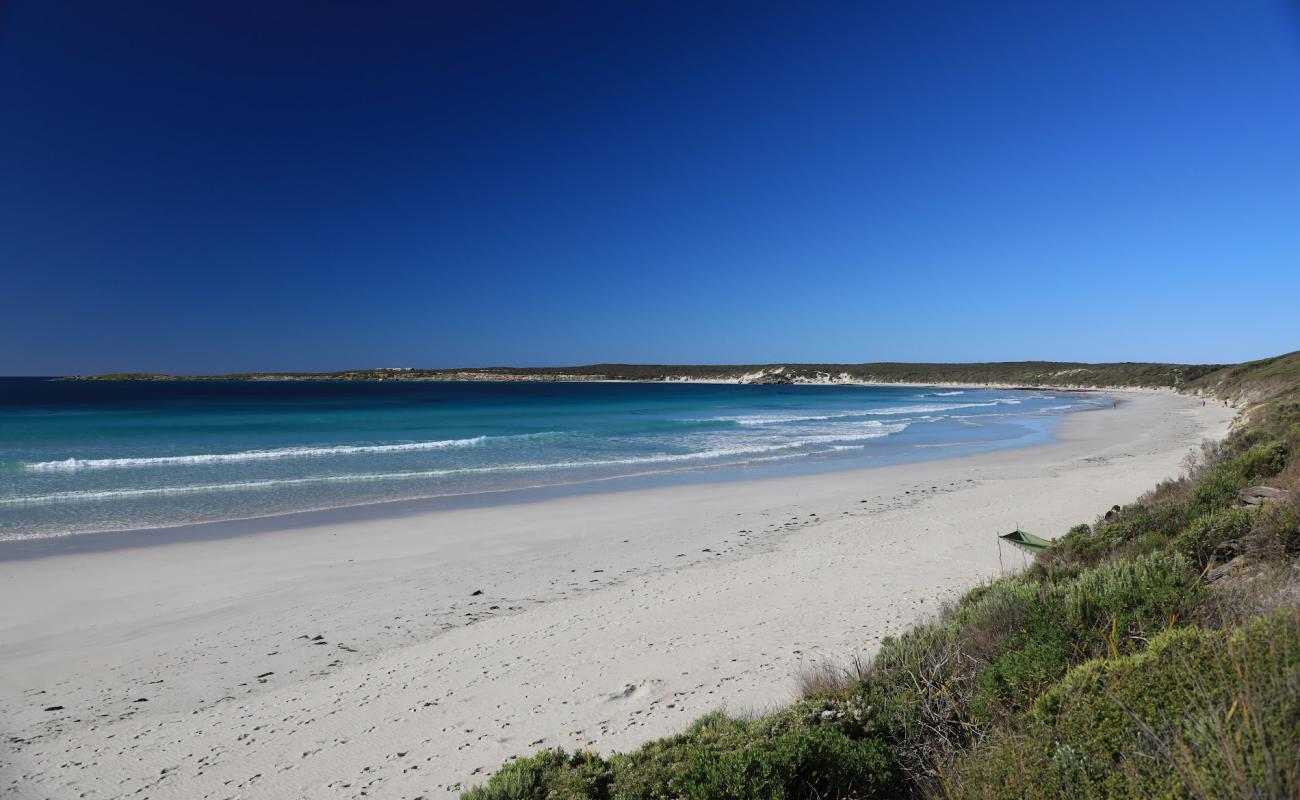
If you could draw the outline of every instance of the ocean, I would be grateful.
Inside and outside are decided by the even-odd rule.
[[[937,458],[1048,442],[1062,416],[1112,402],[1105,396],[1047,391],[841,386],[765,386],[670,383],[213,382],[76,382],[0,377],[0,541],[156,528],[411,500],[453,505],[459,501],[510,502],[534,492],[605,491],[641,486],[801,474]]]

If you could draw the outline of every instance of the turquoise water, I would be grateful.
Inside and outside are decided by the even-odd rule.
[[[794,474],[933,458],[1047,441],[1060,415],[1110,402],[1102,397],[1052,392],[895,387],[573,383],[220,382],[207,383],[55,382],[33,379],[0,379],[0,540],[162,527],[421,498],[451,498],[495,493],[504,501],[520,489],[563,486],[585,491],[623,488],[648,479],[658,483]]]

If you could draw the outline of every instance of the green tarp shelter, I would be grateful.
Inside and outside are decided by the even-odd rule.
[[[999,535],[999,538],[1034,556],[1054,544],[1050,541],[1018,529],[1009,533]]]

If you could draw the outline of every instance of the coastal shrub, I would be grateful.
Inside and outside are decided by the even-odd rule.
[[[1083,655],[1107,654],[1118,655],[1139,648],[1149,635],[1171,626],[1194,606],[1203,594],[1203,590],[1189,561],[1183,556],[1154,553],[1126,561],[1110,562],[1083,573],[1065,588],[1063,603],[1067,623],[1076,630],[1076,646]]]
[[[1195,613],[1196,625],[1226,629],[1243,625],[1254,619],[1280,611],[1300,612],[1300,561],[1288,559],[1251,558],[1238,569],[1234,570],[1225,578],[1211,582],[1208,586],[1208,596]]]
[[[1148,651],[1131,658],[1094,663],[1063,681],[1036,712],[1051,719],[1056,736],[1075,745],[1103,787],[1110,783],[1122,793],[1166,794],[1234,797],[1279,795],[1274,790],[1287,786],[1295,793],[1300,764],[1300,620],[1294,614],[1256,621],[1230,634],[1191,628],[1170,632],[1152,643]],[[1131,768],[1110,772],[1105,767],[1124,758]]]
[[[981,724],[973,718],[970,708],[974,692],[975,664],[963,656],[958,635],[961,627],[949,620],[918,627],[899,637],[884,642],[863,685],[864,701],[872,708],[881,736],[893,746],[899,772],[911,785],[926,785],[937,768],[947,764],[978,737]]]
[[[926,625],[908,632],[897,638],[887,638],[872,666],[872,671],[864,685],[870,705],[878,710],[880,723],[888,738],[900,747],[900,756],[907,771],[924,773],[929,762],[913,751],[922,739],[943,734],[946,729],[952,706],[936,712],[930,702],[941,694],[951,700],[960,694],[960,676],[948,674],[954,662],[955,642],[951,630],[941,625]],[[935,685],[948,687],[951,691],[942,693],[932,690]],[[952,739],[955,732],[949,732],[944,739]]]
[[[681,735],[651,742],[631,754],[612,758],[614,768],[609,797],[615,800],[661,800],[671,798],[737,800],[789,800],[820,797],[877,798],[895,796],[897,790],[890,751],[886,744],[872,737],[851,738],[838,728],[833,714],[807,721],[792,711],[752,721],[740,720],[717,713],[701,718]]]
[[[1300,495],[1293,495],[1288,502],[1269,504],[1259,511],[1252,529],[1252,536],[1264,554],[1279,558],[1290,556],[1300,553]]]
[[[1273,440],[1251,445],[1230,461],[1222,463],[1207,471],[1199,478],[1191,500],[1189,511],[1194,516],[1200,516],[1213,511],[1229,507],[1234,503],[1240,490],[1250,484],[1277,474],[1286,467],[1289,454],[1285,440]]]
[[[1198,482],[1206,473],[1229,462],[1247,446],[1242,439],[1243,435],[1253,434],[1253,431],[1239,433],[1222,440],[1207,440],[1202,442],[1198,450],[1189,453],[1184,463],[1187,479],[1194,483]]]
[[[1015,576],[994,581],[971,590],[955,606],[947,610],[943,620],[954,635],[961,639],[964,652],[981,657],[990,654],[1000,647],[1004,640],[1021,627],[1026,608],[1041,599],[1050,586],[1048,581]]]
[[[1246,486],[1247,481],[1234,469],[1232,464],[1218,466],[1204,475],[1198,482],[1194,490],[1188,511],[1195,518],[1222,509],[1230,507],[1237,497],[1239,491]]]
[[[995,716],[1005,716],[1007,709],[1027,702],[1066,669],[1071,650],[1069,632],[1064,629],[1060,592],[1052,578],[1021,576],[1001,580],[973,589],[937,621],[885,641],[867,673],[863,690],[881,734],[895,747],[900,770],[914,786],[931,784],[961,751],[979,739]],[[1075,568],[1066,566],[1064,572],[1072,574]]]
[[[1043,553],[1027,567],[1018,577],[1024,580],[1040,584],[1049,582],[1058,583],[1069,581],[1081,574],[1088,567],[1078,562],[1061,558],[1047,558]],[[1058,547],[1053,547],[1044,553],[1050,553],[1060,547],[1058,542]]]
[[[871,739],[854,741],[836,732],[821,728],[802,728],[772,738],[754,738],[746,746],[729,749],[716,754],[701,750],[692,751],[684,776],[682,796],[702,800],[784,800],[788,798],[817,798],[831,795],[862,798],[887,796],[881,791],[889,784],[889,766],[883,745]]]
[[[1173,798],[1297,797],[1300,786],[1300,615],[1283,614],[1257,620],[1228,634],[1196,628],[1173,629],[1154,638],[1146,650],[1126,657],[1092,660],[1073,669],[1023,716],[1022,725],[1002,730],[965,755],[946,779],[947,796],[958,798],[1107,798],[1130,797]]]
[[[1064,674],[1071,665],[1092,655],[1128,653],[1141,647],[1147,636],[1166,628],[1191,610],[1204,593],[1186,559],[1155,552],[1131,560],[1105,563],[1049,585],[1042,585],[1034,595],[1015,597],[1019,610],[1015,627],[978,671],[973,709],[977,718],[986,720],[1023,709]]]
[[[802,665],[795,677],[799,696],[803,698],[814,698],[845,693],[860,683],[865,673],[866,666],[860,658],[855,656],[847,667],[830,660],[824,660]]]
[[[1161,504],[1155,505],[1135,504],[1122,508],[1120,520],[1110,525],[1111,535],[1120,542],[1128,542],[1146,534],[1158,534],[1168,537],[1177,533],[1186,522],[1185,511],[1182,506],[1174,504]]]
[[[1290,455],[1294,456],[1300,443],[1300,402],[1279,402],[1265,409],[1264,418],[1261,422],[1261,426],[1274,431],[1285,437]],[[1294,458],[1289,458],[1287,463],[1294,463]]]
[[[1088,565],[1119,555],[1135,555],[1152,552],[1160,548],[1186,524],[1187,512],[1185,504],[1165,501],[1161,502],[1139,503],[1123,507],[1116,521],[1099,521],[1094,526],[1080,525],[1073,527],[1051,548],[1039,557],[1038,562],[1048,564],[1073,563]],[[1235,487],[1232,493],[1235,498]]]
[[[578,750],[570,755],[561,749],[550,749],[507,765],[493,775],[485,785],[473,788],[461,794],[462,800],[582,800],[607,798],[611,774],[610,765],[597,754]]]
[[[737,800],[797,800],[827,797],[871,799],[896,796],[899,790],[889,746],[867,734],[861,712],[856,720],[842,711],[821,710],[810,714],[799,707],[756,720],[740,720],[715,712],[699,719],[680,735],[652,741],[633,752],[604,758],[584,751],[567,754],[561,749],[546,750],[503,767],[484,785],[462,793],[462,800],[663,800],[667,798]]]
[[[1154,553],[1166,551],[1170,546],[1170,538],[1164,534],[1153,532],[1147,532],[1126,544],[1114,557],[1118,559],[1129,558],[1136,558]]]
[[[993,725],[1026,708],[1075,664],[1093,655],[1121,655],[1141,648],[1148,637],[1172,625],[1198,603],[1203,591],[1189,562],[1181,556],[1155,553],[1128,561],[1108,562],[1087,570],[1067,565],[1051,576],[1008,578],[972,590],[941,620],[885,642],[872,664],[865,686],[884,734],[897,749],[901,769],[917,784],[932,781],[958,752],[974,743]]]
[[[1288,458],[1286,442],[1281,440],[1275,440],[1269,442],[1257,444],[1249,448],[1234,461],[1233,467],[1244,481],[1252,481],[1270,477],[1279,473],[1286,467]]]
[[[1173,545],[1174,550],[1193,563],[1202,566],[1209,563],[1215,548],[1227,541],[1243,537],[1251,530],[1254,513],[1248,509],[1238,508],[1231,508],[1205,514],[1196,518],[1183,533],[1178,536]]]
[[[1087,564],[1097,563],[1116,543],[1108,534],[1105,527],[1099,526],[1097,532],[1088,524],[1080,524],[1070,529],[1055,545],[1040,555],[1039,560],[1049,563],[1056,562]]]
[[[1037,601],[1026,604],[1019,617],[1019,629],[1006,638],[1000,649],[976,675],[976,692],[971,706],[976,719],[988,721],[1021,709],[1030,703],[1043,689],[1059,679],[1068,667],[1074,650],[1071,633],[1064,624],[1063,606],[1059,592],[1044,592]]]
[[[901,770],[915,786],[936,790],[953,762],[991,730],[1007,726],[1009,718],[1029,707],[1075,664],[1093,655],[1121,655],[1141,649],[1148,637],[1170,626],[1196,605],[1203,591],[1189,562],[1181,556],[1159,553],[1082,570],[1076,565],[1043,566],[1038,574],[1001,580],[971,591],[943,619],[886,642],[871,667],[865,689],[876,711],[882,734],[895,746]]]
[[[1182,510],[1190,499],[1194,486],[1194,482],[1188,475],[1164,481],[1138,499],[1140,503],[1155,506],[1171,506]]]

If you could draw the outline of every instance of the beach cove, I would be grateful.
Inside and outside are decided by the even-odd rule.
[[[465,788],[508,759],[547,745],[617,751],[680,729],[706,711],[759,712],[789,701],[800,666],[870,653],[881,638],[907,628],[974,584],[1023,563],[1017,551],[999,551],[994,534],[1018,526],[1051,537],[1177,474],[1188,449],[1226,432],[1232,410],[1169,392],[1108,392],[1123,403],[1062,418],[1051,443],[936,460],[810,475],[660,487],[267,531],[260,534],[0,562],[1,644],[5,653],[0,698],[7,729],[3,787],[18,797],[438,797]]]

